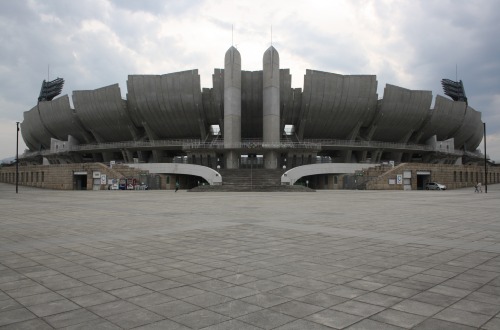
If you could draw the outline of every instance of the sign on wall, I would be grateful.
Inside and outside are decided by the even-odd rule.
[[[100,178],[101,180],[101,184],[106,184],[107,181],[106,174],[102,174]]]
[[[397,185],[398,184],[402,184],[403,182],[403,176],[400,174],[398,174],[396,178]]]
[[[100,179],[101,177],[101,172],[97,171],[94,171],[93,174],[93,178],[96,179]]]

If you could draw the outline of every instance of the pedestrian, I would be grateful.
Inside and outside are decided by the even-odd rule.
[[[179,188],[179,182],[176,182],[175,188],[175,192],[177,192]]]
[[[482,186],[481,182],[478,182],[477,185],[476,189],[478,193],[482,193]]]
[[[475,191],[473,192],[478,193],[479,193],[478,187],[478,183],[476,183],[474,187],[475,187]]]

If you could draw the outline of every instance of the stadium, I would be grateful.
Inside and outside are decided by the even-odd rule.
[[[384,88],[382,97],[377,94],[377,77],[373,75],[344,75],[308,69],[305,74],[303,88],[292,88],[290,69],[281,69],[278,51],[272,46],[263,53],[263,71],[243,71],[240,52],[233,46],[225,54],[224,69],[214,69],[211,88],[201,88],[199,71],[193,70],[157,75],[128,75],[126,99],[122,98],[118,83],[93,90],[81,90],[58,97],[64,82],[61,78],[43,84],[38,103],[30,110],[25,112],[21,127],[22,137],[29,149],[18,159],[22,168],[20,183],[57,189],[112,189],[122,179],[133,180],[133,187],[146,185],[167,190],[177,183],[186,189],[202,185],[260,188],[267,186],[305,186],[317,189],[422,189],[427,181],[442,181],[452,188],[464,187],[479,181],[499,182],[499,170],[485,163],[485,157],[477,149],[483,138],[483,125],[480,112],[469,106],[462,83],[444,79],[442,83],[446,96],[437,95],[434,100],[431,91],[410,89],[388,84]],[[2,182],[12,182],[12,169],[2,168]],[[51,171],[67,174],[55,175]]]

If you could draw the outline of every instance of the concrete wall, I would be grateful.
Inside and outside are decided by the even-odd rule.
[[[107,179],[119,179],[126,176],[119,172],[99,163],[84,163],[80,164],[48,165],[31,165],[19,167],[19,186],[28,186],[48,189],[65,190],[73,190],[75,183],[74,172],[87,172],[87,190],[92,190],[93,184],[93,172],[97,171],[102,174],[106,174]],[[15,184],[15,167],[4,167],[0,169],[0,181],[3,182]],[[107,189],[107,185],[102,185],[100,189]]]
[[[425,164],[423,163],[404,163],[385,173],[376,179],[368,182],[366,186],[367,190],[404,190],[404,184],[399,184],[389,185],[389,179],[395,180],[398,175],[403,175],[404,171],[411,171],[412,175],[411,184],[412,190],[417,190],[417,171],[431,171],[428,182],[438,182],[447,186],[448,189],[454,189],[470,187],[472,190],[477,181],[485,184],[484,170],[484,166],[466,165]],[[488,184],[493,184],[500,183],[500,167],[492,167],[488,166]]]
[[[396,184],[390,186],[389,179],[395,180],[398,174],[402,175],[406,171],[412,171],[412,189],[417,190],[416,171],[430,171],[431,175],[429,179],[446,185],[448,189],[469,188],[473,189],[476,180],[485,184],[484,167],[469,165],[450,165],[415,163],[404,163],[388,171],[377,172],[376,168],[369,169],[368,164],[354,164],[361,167],[355,170],[365,170],[367,176],[372,176],[374,172],[376,179],[369,180],[365,189],[372,190],[403,190],[405,186]],[[74,190],[74,172],[87,172],[87,190],[92,190],[92,171],[98,171],[102,174],[106,174],[107,179],[119,179],[123,177],[137,177],[146,170],[136,169],[125,166],[117,166],[110,168],[100,163],[87,163],[83,164],[45,165],[19,166],[19,185],[49,189]],[[319,180],[317,189],[343,189],[342,175],[337,175],[337,183],[335,183],[334,173],[354,173],[353,169],[342,168],[343,164],[317,164],[320,165],[330,165],[330,167],[321,166],[316,168],[322,170],[305,171],[311,165],[298,167],[298,171],[283,182],[289,183],[291,179],[298,179],[304,176],[313,175],[323,175]],[[172,182],[178,175],[189,174],[201,176],[198,172],[194,173],[175,172],[171,170],[163,173],[169,173],[162,176],[162,189],[173,189],[176,185]],[[0,182],[15,184],[15,166],[0,167]],[[488,184],[500,184],[500,167],[494,167],[488,166]],[[324,175],[328,176],[328,184],[323,184]],[[170,176],[170,183],[166,185],[166,176]],[[102,185],[100,189],[107,189],[107,185]]]

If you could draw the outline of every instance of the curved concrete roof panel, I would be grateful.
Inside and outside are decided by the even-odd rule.
[[[207,121],[207,125],[219,125],[219,118],[217,115],[217,107],[214,101],[215,98],[213,89],[209,88],[203,88],[202,93],[202,100],[203,110],[205,114]]]
[[[126,81],[127,87],[127,109],[130,117],[136,127],[142,127],[143,117],[142,119],[141,113],[137,110],[136,106],[138,102],[136,97],[137,93],[135,90],[134,83],[130,79],[139,79],[143,76],[128,76],[127,83]]]
[[[41,148],[45,148],[50,145],[50,133],[46,131],[41,122],[38,111],[38,107],[36,106],[31,109],[23,113],[23,120],[20,124],[21,134],[23,139],[26,143],[29,148],[33,150],[40,150]],[[43,132],[39,132],[40,129]]]
[[[208,125],[222,125],[224,115],[223,111],[224,87],[224,69],[215,69],[212,78],[213,84],[213,88],[203,88],[202,93],[202,99],[203,109],[206,119]]]
[[[192,118],[200,118],[202,103],[200,80],[197,69],[162,75],[129,75],[127,84],[129,89],[129,109],[131,116],[135,122],[149,127],[156,138],[200,138],[200,122]]]
[[[454,133],[452,137],[454,138],[455,148],[460,148],[464,145],[466,150],[471,151],[475,151],[477,147],[480,143],[482,139],[483,124],[481,120],[481,113],[475,110],[471,107],[467,106],[463,123],[459,129]]]
[[[88,134],[73,110],[71,109],[68,95],[65,95],[52,101],[40,102],[39,109],[40,118],[49,132],[56,138],[60,140],[68,140],[68,136],[70,135],[77,139],[81,143],[89,143],[94,141],[89,133]]]
[[[379,141],[402,142],[407,142],[412,133],[419,129],[426,117],[431,105],[432,99],[432,91],[426,91],[411,90],[388,84],[384,89],[384,96],[381,101],[380,114],[376,123],[376,129],[371,140]]]
[[[133,124],[126,110],[126,102],[122,100],[118,84],[116,84],[93,90],[73,91],[73,101],[76,113],[81,122],[94,136],[98,142],[113,142],[133,140],[132,128]]]
[[[285,117],[285,119],[290,118],[290,121],[285,121],[285,124],[289,124],[294,125],[298,128],[299,123],[302,104],[302,89],[300,88],[293,88],[292,91],[292,107],[289,107],[293,110],[292,111],[290,116],[288,111],[287,113],[290,117]]]
[[[50,149],[50,144],[51,138],[56,138],[45,126],[42,121],[39,114],[38,106],[35,106],[30,110],[23,113],[24,119],[21,125],[21,132],[24,140],[30,144],[34,146],[34,150],[46,149]]]
[[[453,133],[457,131],[461,126],[465,116],[466,105],[465,102],[455,101],[451,100],[440,95],[437,94],[434,108],[431,112],[431,117],[428,123],[423,129],[423,133],[420,141],[424,142],[434,134],[440,142],[451,138]]]
[[[263,89],[263,71],[242,71],[241,98],[241,138],[262,138],[263,134],[263,97],[262,93]]]
[[[30,131],[25,131],[23,123],[20,124],[21,136],[22,138],[29,150],[34,151],[38,150],[37,145],[38,145],[35,139],[33,138],[29,132]]]
[[[484,137],[483,132],[481,129],[483,124],[479,117],[480,123],[476,124],[476,128],[470,138],[465,142],[466,150],[472,152],[476,151],[482,141]]]
[[[206,123],[206,117],[204,113],[201,94],[201,90],[200,77],[196,69],[181,75],[180,84],[180,91],[183,113],[187,131],[192,131],[189,136],[202,138],[206,137],[202,133],[202,127],[205,127]],[[196,120],[192,119],[196,118]]]
[[[332,73],[311,70],[307,70],[304,80],[304,88],[302,99],[303,116],[299,125],[303,126],[302,131],[304,138],[345,138],[364,123],[367,125],[372,119],[376,113],[377,96],[376,92],[377,86],[376,76],[370,75],[350,75],[346,76]]]
[[[294,112],[294,91],[291,87],[291,83],[292,77],[289,69],[280,69],[280,119],[281,123],[280,125],[280,129],[283,130],[285,124],[292,124]]]
[[[223,105],[224,99],[224,69],[216,69],[214,70],[213,79],[213,87],[214,95],[213,93],[215,105],[217,107],[216,112],[216,114],[220,119],[223,123],[224,111],[224,103]]]

